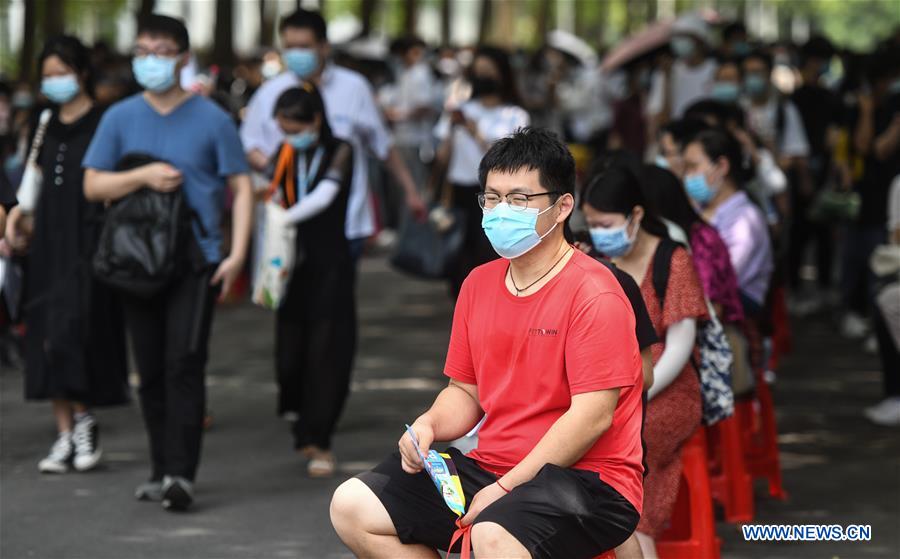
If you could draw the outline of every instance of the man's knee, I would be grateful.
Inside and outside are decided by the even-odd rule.
[[[393,526],[389,516],[377,497],[367,485],[358,479],[352,478],[343,483],[335,490],[330,507],[330,515],[333,526],[340,533],[356,532],[360,531],[377,534],[392,530]]]
[[[531,555],[519,541],[500,525],[492,522],[475,523],[472,529],[472,544],[476,557],[493,558],[530,559]]]

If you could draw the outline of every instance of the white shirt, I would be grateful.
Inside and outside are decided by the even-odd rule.
[[[648,102],[647,113],[653,115],[661,113],[663,109],[665,86],[670,87],[671,119],[681,118],[686,109],[695,102],[708,97],[711,91],[718,65],[713,59],[707,59],[696,67],[688,66],[683,60],[676,60],[673,64],[671,70],[671,84],[666,84],[665,75],[663,71],[657,71],[654,75]]]
[[[425,107],[434,107],[436,98],[436,81],[429,66],[424,63],[419,63],[407,68],[404,68],[395,84],[384,86],[379,92],[379,99],[382,105],[407,113]],[[397,145],[407,147],[418,147],[432,139],[431,132],[434,121],[431,117],[414,119],[408,118],[394,124],[394,137]]]
[[[514,105],[502,105],[488,108],[483,106],[479,100],[465,102],[460,108],[466,118],[475,122],[482,138],[490,144],[501,138],[510,135],[519,128],[528,126],[530,118],[526,110]],[[448,168],[448,178],[451,183],[465,185],[478,185],[478,168],[481,160],[486,152],[475,138],[461,126],[454,126],[453,132],[451,156]],[[439,141],[446,139],[451,131],[450,114],[445,112],[436,126],[434,132]]]
[[[888,213],[888,229],[889,233],[892,233],[900,228],[900,174],[893,181],[889,194]]]
[[[765,104],[758,106],[745,101],[744,105],[747,115],[749,128],[761,138],[766,144],[775,146],[778,151],[778,156],[805,157],[809,155],[810,149],[806,134],[799,111],[791,101],[784,99],[780,101],[783,105],[784,113],[784,119],[782,132],[779,142],[777,125],[779,100],[778,96],[773,94]]]
[[[351,240],[371,236],[375,231],[373,211],[369,200],[368,181],[368,161],[366,148],[381,160],[386,160],[392,145],[391,136],[376,105],[371,86],[361,74],[329,63],[325,68],[319,88],[325,105],[326,116],[335,136],[349,142],[354,149],[353,174],[347,214],[346,231],[347,238]],[[257,148],[270,159],[282,143],[284,136],[273,115],[274,106],[279,96],[285,91],[300,84],[299,78],[293,72],[284,72],[263,84],[250,100],[240,132],[245,151],[249,152]]]

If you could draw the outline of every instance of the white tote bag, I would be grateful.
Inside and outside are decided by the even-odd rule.
[[[288,283],[295,265],[296,253],[296,227],[286,222],[286,210],[279,204],[271,200],[265,203],[262,246],[257,263],[252,299],[254,303],[268,309],[277,310],[280,306],[286,292]]]
[[[39,199],[43,180],[42,173],[37,163],[37,159],[41,149],[48,124],[52,116],[52,109],[44,109],[41,113],[33,142],[30,148],[24,171],[17,194],[18,206],[23,213],[29,214],[34,212]]]

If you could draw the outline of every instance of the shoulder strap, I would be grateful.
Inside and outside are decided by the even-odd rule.
[[[786,101],[783,96],[779,95],[777,104],[776,113],[776,149],[780,149],[780,145],[783,138],[786,124]]]
[[[284,201],[288,207],[296,202],[296,188],[294,182],[294,150],[286,143],[282,145],[279,152],[273,178],[264,198],[268,201],[274,195],[283,180],[285,181],[285,188],[286,200]]]
[[[660,310],[663,310],[666,290],[671,270],[671,262],[674,251],[678,245],[670,239],[662,238],[653,257],[653,262],[652,283],[660,305]]]

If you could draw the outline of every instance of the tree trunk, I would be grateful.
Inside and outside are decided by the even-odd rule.
[[[44,12],[43,39],[45,40],[50,37],[61,35],[64,31],[63,16],[63,0],[45,0],[43,8]]]
[[[539,5],[538,20],[538,31],[539,45],[544,46],[547,40],[547,35],[549,30],[551,14],[551,0],[541,0]]]
[[[22,46],[19,55],[19,80],[25,82],[31,82],[33,74],[35,50],[36,10],[36,2],[24,2],[24,16],[23,39]]]
[[[488,38],[491,29],[492,9],[492,0],[482,0],[480,13],[480,17],[478,37],[478,44],[484,44]]]
[[[155,0],[141,0],[140,6],[138,12],[137,11],[138,21],[139,21],[145,18],[153,13],[155,8]]]
[[[234,56],[232,32],[233,26],[233,0],[216,0],[216,17],[214,35],[214,48],[213,59],[216,64],[223,65],[232,65]]]
[[[258,0],[260,27],[260,35],[259,44],[263,46],[272,46],[274,43],[274,29],[275,23],[267,7],[266,0]]]
[[[417,31],[418,4],[417,0],[404,0],[404,33],[409,36],[416,35]]]
[[[442,0],[440,8],[441,14],[441,42],[442,46],[448,46],[450,43],[450,33],[451,17],[450,0]]]
[[[377,0],[361,0],[361,15],[362,29],[359,36],[367,37],[371,34],[373,27],[373,20],[377,5]]]

